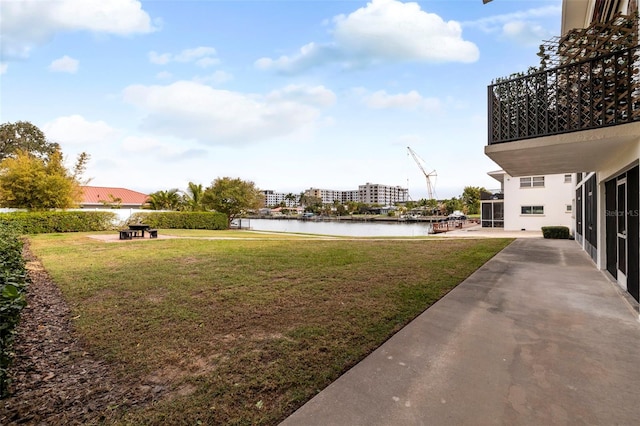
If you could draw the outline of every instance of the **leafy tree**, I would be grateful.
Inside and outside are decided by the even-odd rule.
[[[304,211],[307,212],[320,213],[323,205],[322,199],[318,197],[311,196],[301,192],[299,200],[300,205],[304,207]]]
[[[462,206],[462,202],[457,198],[454,197],[452,198],[444,201],[445,210],[445,214],[451,214],[455,211],[457,210],[461,210]]]
[[[10,157],[15,157],[19,151],[24,151],[38,158],[45,158],[59,151],[61,147],[56,143],[47,141],[45,135],[38,127],[27,121],[19,121],[14,123],[5,123],[0,126],[0,161]]]
[[[487,192],[484,187],[480,187],[466,186],[463,191],[463,193],[461,196],[461,201],[464,209],[467,214],[478,214],[480,211],[480,196],[481,192]]]
[[[358,210],[358,202],[353,201],[349,201],[348,203],[347,201],[347,212],[350,214],[352,214]]]
[[[26,208],[32,210],[41,210],[57,208],[71,208],[81,199],[80,177],[88,157],[85,153],[80,156],[73,172],[66,169],[63,163],[62,153],[58,149],[46,158],[38,157],[29,152],[22,150],[18,150],[10,157],[3,159],[0,163],[0,205],[12,208]]]
[[[230,224],[232,220],[249,210],[259,209],[264,204],[264,197],[261,191],[250,181],[245,181],[238,178],[223,177],[215,179],[210,186],[205,189],[202,202],[205,207],[227,215]]]
[[[180,210],[182,204],[182,200],[179,193],[178,189],[174,188],[166,191],[162,190],[149,194],[149,198],[148,205],[150,209],[155,210]]]

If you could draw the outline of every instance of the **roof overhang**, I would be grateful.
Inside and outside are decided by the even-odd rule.
[[[504,170],[500,170],[496,171],[492,171],[487,173],[488,175],[501,183],[505,182],[504,181],[504,177],[506,173]]]
[[[562,0],[561,34],[564,36],[568,31],[578,28],[585,28],[589,26],[590,22],[590,16],[593,10],[593,1],[576,1]]]
[[[485,154],[500,166],[505,172],[514,177],[541,174],[556,174],[593,171],[600,170],[616,160],[626,149],[640,141],[640,123],[635,122],[621,125],[563,134],[503,143],[485,146]]]

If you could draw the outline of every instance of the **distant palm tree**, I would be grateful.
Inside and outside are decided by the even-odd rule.
[[[202,203],[202,198],[204,193],[204,189],[202,184],[196,184],[189,181],[187,190],[184,196],[184,203],[187,210],[192,211],[202,211],[206,210]]]
[[[173,189],[165,191],[158,191],[153,193],[149,195],[149,199],[148,203],[151,210],[179,210],[181,203],[181,198],[178,189]]]
[[[298,200],[296,196],[292,193],[287,193],[284,198],[287,202],[287,206],[290,207],[296,205],[297,200]]]

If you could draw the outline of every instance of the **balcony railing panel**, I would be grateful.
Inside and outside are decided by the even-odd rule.
[[[534,73],[488,86],[489,145],[538,137],[591,129],[640,121],[640,46],[588,60]]]

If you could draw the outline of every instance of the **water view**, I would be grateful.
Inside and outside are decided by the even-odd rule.
[[[386,236],[427,236],[430,232],[432,226],[428,223],[363,222],[341,221],[320,221],[289,219],[242,219],[242,227],[249,226],[252,230],[263,231],[285,232],[315,234],[323,235],[365,237]]]

